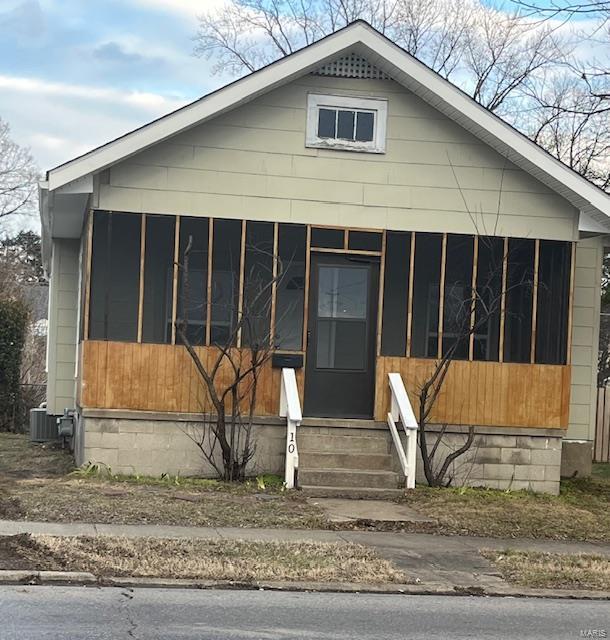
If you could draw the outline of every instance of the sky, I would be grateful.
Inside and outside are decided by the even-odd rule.
[[[44,171],[197,98],[230,80],[210,74],[211,63],[192,55],[194,34],[197,27],[196,15],[216,0],[0,0],[0,117],[9,122],[13,139],[20,145],[29,147],[39,167]]]

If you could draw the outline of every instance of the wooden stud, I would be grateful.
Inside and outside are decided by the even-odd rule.
[[[412,326],[413,296],[414,270],[414,265],[416,246],[416,232],[411,232],[410,264],[409,273],[408,294],[407,323],[406,356],[410,358],[411,352],[411,344],[412,340],[411,335]]]
[[[326,248],[312,247],[311,250],[312,252],[321,253],[329,253],[345,255],[347,254],[351,255],[355,255],[372,256],[378,257],[382,255],[381,251],[355,250],[336,249],[330,248]]]
[[[377,356],[381,355],[382,323],[384,296],[385,265],[386,243],[386,232],[384,231],[382,238],[382,247],[380,263],[379,280],[378,307],[377,326],[376,349]]]
[[[437,333],[438,337],[437,354],[437,358],[441,359],[442,355],[443,325],[444,325],[444,297],[445,275],[446,265],[447,243],[447,233],[443,233],[442,241],[441,264],[441,268],[439,282],[439,308],[438,329]]]
[[[307,353],[307,341],[308,321],[309,299],[310,277],[310,265],[311,243],[311,225],[307,225],[306,245],[305,264],[304,302],[303,332],[302,343],[303,352]]]
[[[568,313],[567,336],[566,363],[567,365],[571,365],[572,330],[573,322],[574,296],[575,266],[576,258],[576,251],[577,243],[572,241],[571,246],[571,256],[570,275]]]
[[[472,289],[472,298],[470,316],[469,354],[467,359],[472,360],[474,359],[474,330],[476,318],[476,302],[477,298],[476,293],[478,269],[479,241],[479,235],[474,235],[473,240],[474,244],[473,249]]]
[[[349,229],[347,228],[345,228],[344,233],[344,250],[347,251],[349,246]]]
[[[83,323],[84,321],[83,333],[84,341],[89,339],[90,304],[91,282],[92,249],[93,223],[94,213],[90,209],[87,224],[87,238],[86,249],[87,253],[85,262],[86,262],[85,296],[84,307],[84,314]]]
[[[499,350],[499,362],[504,362],[504,338],[505,322],[506,300],[507,269],[508,265],[508,248],[509,246],[508,237],[504,237],[504,243],[502,267],[502,283],[501,298],[500,321]]]
[[[270,343],[273,347],[275,343],[275,324],[277,287],[278,265],[279,228],[279,223],[275,221],[274,226],[273,238],[272,273],[272,282],[270,320]]]
[[[171,343],[172,345],[176,343],[176,324],[177,314],[178,292],[179,260],[180,219],[180,215],[177,215],[175,223],[174,254],[173,277],[172,308],[172,320]]]
[[[146,235],[146,223],[147,219],[146,214],[141,214],[141,231],[140,254],[139,292],[138,307],[137,341],[137,343],[142,343],[143,319],[144,287],[145,267]]]
[[[208,228],[208,254],[207,259],[206,310],[206,329],[205,344],[209,345],[211,341],[211,316],[212,294],[212,269],[213,261],[212,262],[213,253],[214,219],[209,217]]]
[[[246,234],[246,220],[242,220],[240,256],[239,287],[238,310],[237,319],[238,317],[238,324],[241,320],[243,311],[244,276],[245,264]],[[242,327],[240,326],[237,336],[237,348],[241,347],[242,335]]]
[[[530,362],[535,363],[536,341],[537,319],[538,284],[539,259],[540,245],[540,240],[536,238],[535,243],[534,266],[532,305],[531,343],[530,348]]]

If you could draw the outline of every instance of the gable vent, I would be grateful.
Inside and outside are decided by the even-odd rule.
[[[367,60],[353,53],[351,53],[326,64],[312,72],[313,75],[343,77],[369,79],[391,79],[390,76],[375,66],[370,64]]]

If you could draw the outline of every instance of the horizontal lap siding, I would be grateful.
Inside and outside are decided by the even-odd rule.
[[[158,145],[110,169],[99,188],[97,207],[113,210],[271,220],[426,231],[471,232],[573,240],[576,228],[575,210],[555,194],[409,92],[391,81],[357,80],[308,76]],[[387,153],[378,155],[305,148],[306,95],[310,90],[387,97],[389,101]]]

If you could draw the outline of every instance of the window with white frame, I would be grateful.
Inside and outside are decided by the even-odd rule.
[[[372,98],[308,94],[306,146],[313,147],[379,153],[385,153],[386,139],[387,100]]]

